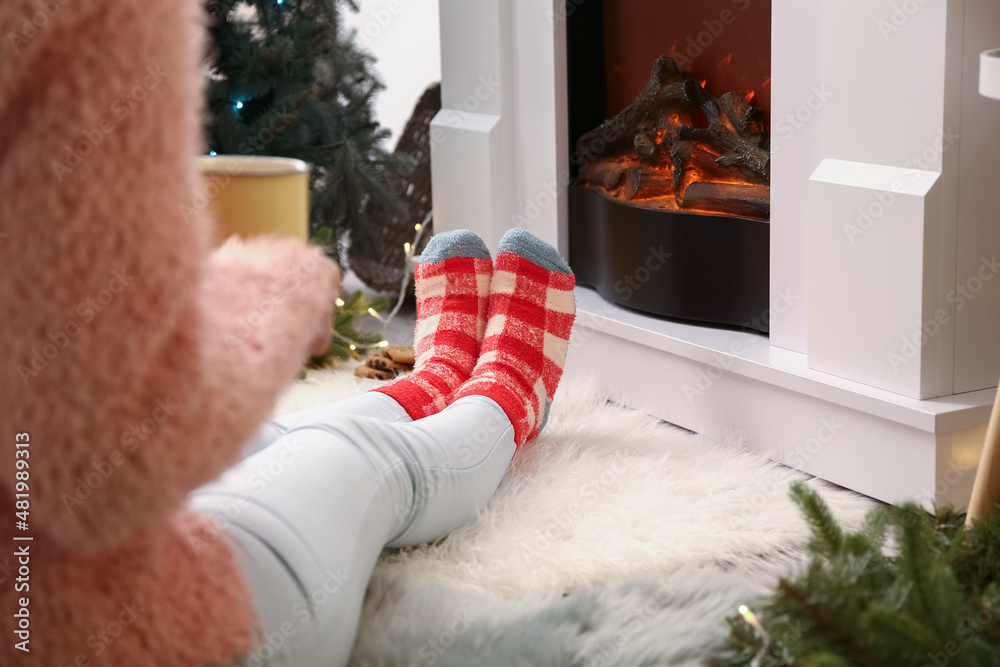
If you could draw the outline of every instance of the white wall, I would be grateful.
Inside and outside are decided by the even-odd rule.
[[[438,7],[438,0],[359,0],[360,12],[343,11],[344,28],[357,30],[358,43],[377,59],[375,70],[387,88],[376,98],[375,111],[378,122],[393,132],[388,148],[393,148],[420,95],[428,85],[441,79],[440,37]]]

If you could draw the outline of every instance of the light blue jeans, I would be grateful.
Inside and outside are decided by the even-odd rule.
[[[395,400],[381,393],[370,392],[355,398],[288,415],[264,425],[256,441],[247,446],[246,457],[216,481],[191,493],[190,507],[214,520],[216,528],[234,544],[237,560],[249,587],[259,626],[259,645],[239,663],[248,667],[333,667],[346,664],[354,640],[367,584],[382,548],[420,544],[438,538],[471,521],[493,495],[515,451],[513,427],[501,408],[491,399],[477,396],[460,399],[439,414],[413,422]]]

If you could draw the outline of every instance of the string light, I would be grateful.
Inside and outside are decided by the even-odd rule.
[[[384,337],[389,324],[400,309],[405,300],[410,277],[410,272],[408,267],[404,270],[397,302],[385,319],[374,308],[368,307],[367,313],[383,323],[381,334],[383,338],[378,343],[370,345],[363,344],[359,346],[335,330],[332,331],[333,336],[347,343],[352,352],[360,349],[364,351],[377,347],[382,348],[388,347],[389,343]],[[418,247],[427,229],[427,226],[433,218],[433,212],[429,211],[422,222],[414,224],[414,229],[416,233],[412,243],[404,243],[404,249],[408,259],[411,259],[410,254],[412,250]],[[338,308],[345,307],[345,301],[341,298],[337,298],[335,302]]]
[[[738,611],[745,621],[753,627],[756,633],[762,640],[763,646],[754,657],[751,662],[751,667],[760,667],[762,661],[766,656],[770,646],[771,640],[769,635],[752,611],[745,605],[739,605]]]
[[[395,305],[383,322],[382,335],[384,336],[389,324],[393,319],[400,309],[405,300],[410,277],[410,272],[408,268],[404,268],[398,299]],[[433,218],[433,210],[427,212],[423,221],[414,225],[416,233],[412,243],[405,243],[404,248],[407,258],[410,258],[410,250],[420,247],[420,242],[427,229],[427,226]]]
[[[387,341],[383,340],[374,344],[356,344],[349,338],[341,334],[334,329],[331,332],[334,337],[344,342],[351,351],[359,351],[357,350],[366,351],[378,347],[386,347],[389,345]]]

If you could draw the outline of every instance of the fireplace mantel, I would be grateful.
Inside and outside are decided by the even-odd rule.
[[[772,99],[771,336],[764,336],[665,320],[614,306],[586,287],[577,288],[579,314],[566,376],[596,375],[611,397],[694,431],[725,428],[779,461],[885,501],[967,502],[1000,370],[1000,282],[981,278],[971,300],[956,297],[1000,251],[1000,206],[993,158],[1000,150],[1000,103],[979,96],[979,53],[1000,44],[1000,7],[992,0],[929,0],[907,15],[893,0],[772,0]],[[584,0],[440,0],[443,108],[431,127],[435,229],[472,228],[494,248],[505,229],[522,225],[568,254],[569,153],[567,124],[566,19]]]

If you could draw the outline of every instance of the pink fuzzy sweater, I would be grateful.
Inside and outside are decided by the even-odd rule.
[[[219,475],[234,460],[316,340],[339,283],[337,266],[298,242],[271,240],[234,243],[210,252],[210,223],[204,216],[189,220],[199,182],[191,160],[200,149],[201,61],[205,23],[199,0],[3,0],[0,5],[0,316],[4,370],[0,388],[0,665],[64,665],[181,666],[226,663],[252,646],[255,618],[229,546],[202,518],[183,509],[187,492]],[[29,529],[14,527],[21,509]]]

